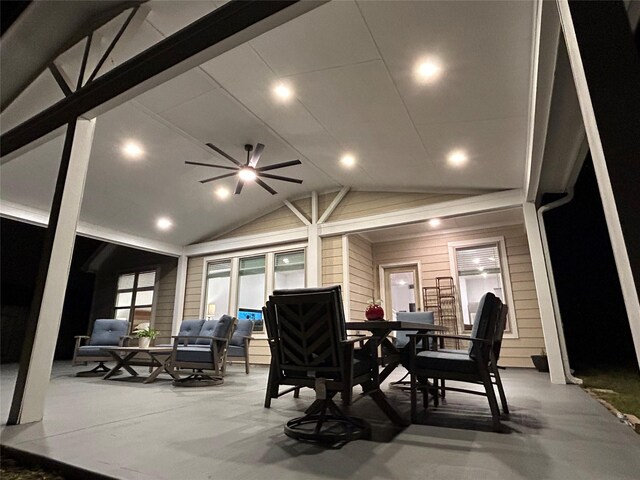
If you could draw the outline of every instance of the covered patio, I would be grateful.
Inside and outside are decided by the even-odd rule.
[[[640,466],[640,444],[636,435],[579,387],[551,384],[546,375],[523,369],[507,369],[503,376],[512,412],[505,424],[509,433],[493,434],[485,399],[449,392],[445,404],[418,423],[399,431],[388,430],[389,423],[368,397],[356,402],[350,411],[372,420],[374,440],[352,442],[336,450],[298,443],[283,434],[283,424],[303,411],[315,397],[311,390],[302,391],[299,400],[288,395],[273,401],[271,409],[262,408],[267,368],[257,368],[247,377],[241,364],[230,367],[223,389],[173,389],[167,377],[149,386],[125,377],[114,380],[74,378],[75,370],[67,362],[55,362],[43,422],[2,428],[2,444],[116,478],[157,479],[187,478],[192,479],[324,479],[328,478],[373,479],[441,478],[528,479],[561,478],[567,480],[636,479]],[[1,379],[2,415],[6,417],[16,369],[4,367]],[[408,417],[409,395],[385,386],[386,392]],[[399,368],[389,381],[404,373]]]

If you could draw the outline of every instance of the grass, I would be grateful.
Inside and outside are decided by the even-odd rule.
[[[637,371],[618,368],[613,368],[609,369],[587,370],[578,373],[578,377],[584,380],[583,388],[589,388],[597,396],[611,404],[622,413],[627,414],[633,414],[640,419],[640,376]],[[610,390],[613,392],[593,391],[593,389]]]
[[[3,480],[63,480],[65,479],[61,476],[36,465],[25,465],[17,461],[6,454],[7,453],[3,451],[0,464],[0,478]]]

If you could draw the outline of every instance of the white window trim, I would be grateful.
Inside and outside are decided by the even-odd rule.
[[[114,299],[112,303],[113,305],[112,310],[115,316],[117,297],[120,291],[117,286],[117,282],[121,275],[138,274],[152,271],[155,273],[155,277],[153,290],[153,298],[151,308],[151,313],[149,323],[151,328],[155,328],[156,312],[160,286],[160,276],[159,274],[161,266],[157,264],[153,265],[134,269],[133,270],[129,269],[122,270],[116,273],[116,291]],[[133,330],[133,322],[131,316],[135,307],[136,306],[130,307],[130,326],[129,324],[130,334]],[[135,302],[135,294],[132,297],[132,302]]]
[[[275,254],[303,250],[305,257],[305,272],[307,267],[307,242],[301,242],[299,243],[266,247],[225,253],[203,257],[202,262],[201,300],[199,314],[199,318],[204,318],[206,308],[205,304],[206,300],[207,267],[208,263],[225,260],[231,261],[230,278],[230,288],[229,311],[237,313],[238,305],[239,283],[239,269],[240,259],[265,255],[265,298],[269,292],[273,291],[275,279],[274,278]],[[252,337],[258,339],[267,339],[266,330],[262,332],[253,332]],[[306,284],[306,274],[305,276],[305,286]]]
[[[459,286],[458,270],[455,249],[488,244],[497,243],[500,257],[501,271],[506,300],[509,310],[507,319],[511,330],[504,333],[504,338],[517,339],[519,338],[511,280],[510,276],[508,258],[506,252],[506,245],[504,236],[498,236],[494,237],[486,237],[468,240],[452,242],[448,242],[448,248],[450,268],[451,275],[454,279],[455,285]],[[464,330],[464,326],[462,323],[462,316],[458,314],[458,325],[463,336],[471,333]],[[461,312],[461,306],[458,302],[458,307]]]

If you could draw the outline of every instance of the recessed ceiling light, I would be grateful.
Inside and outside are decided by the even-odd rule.
[[[121,149],[122,153],[127,157],[133,159],[138,159],[142,157],[145,153],[141,146],[136,142],[132,141],[128,141],[123,144]]]
[[[456,167],[460,167],[467,163],[468,159],[466,152],[462,150],[455,150],[450,152],[447,158],[449,165]]]
[[[288,85],[284,83],[280,82],[273,87],[273,92],[276,97],[281,100],[285,101],[290,100],[293,96],[293,92],[292,88]]]
[[[437,227],[441,224],[441,220],[437,218],[433,218],[428,221],[429,226],[433,227]]]
[[[168,218],[164,217],[158,219],[156,224],[159,229],[162,230],[166,230],[170,229],[173,225],[172,221]]]
[[[417,62],[414,71],[414,75],[417,82],[422,83],[430,83],[436,80],[441,75],[442,71],[442,67],[439,62],[435,59],[424,59]]]
[[[347,154],[343,155],[340,161],[343,166],[348,168],[352,168],[356,164],[356,160],[354,156],[351,154]]]
[[[238,175],[242,181],[251,181],[255,180],[257,176],[255,172],[252,168],[242,168],[238,173]]]
[[[230,192],[227,188],[223,187],[219,187],[215,192],[217,196],[221,199],[225,199],[229,197],[230,193]]]

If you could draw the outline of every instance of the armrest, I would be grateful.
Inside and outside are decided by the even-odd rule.
[[[138,337],[135,337],[130,335],[126,335],[121,337],[120,336],[119,345],[120,346],[128,346],[130,340]]]
[[[358,343],[363,341],[364,339],[360,337],[356,338],[355,338],[343,340],[340,341],[341,344],[353,344]]]
[[[76,339],[88,339],[91,337],[89,336],[83,335],[79,335],[74,337]]]
[[[428,337],[435,339],[457,339],[469,341],[473,342],[488,343],[492,343],[491,340],[474,337],[459,335],[445,335],[429,333],[417,333],[413,334],[408,334],[407,337],[424,338]]]

